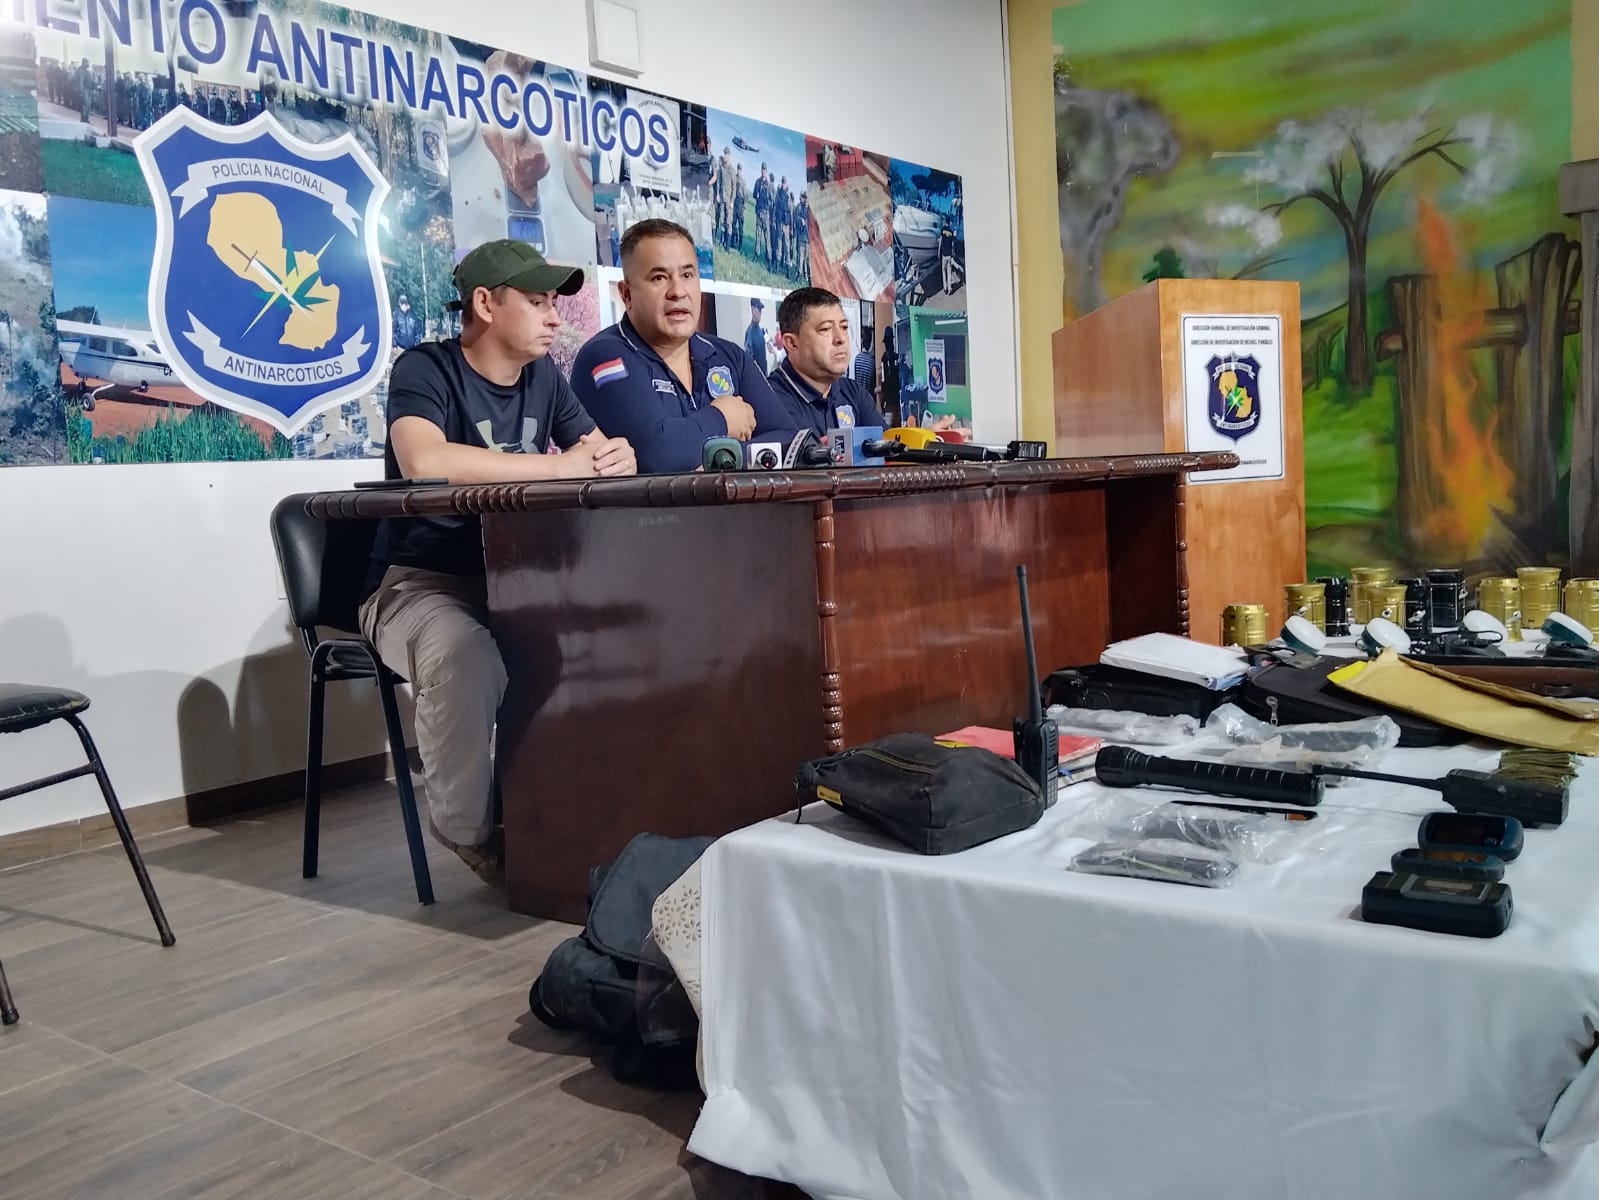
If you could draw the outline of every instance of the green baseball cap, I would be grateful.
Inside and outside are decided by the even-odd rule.
[[[477,287],[493,288],[508,285],[527,292],[554,291],[561,295],[571,295],[583,288],[584,276],[582,269],[551,264],[529,243],[514,239],[501,239],[482,244],[469,252],[455,268],[453,279],[460,298],[448,303],[447,308],[459,310]]]

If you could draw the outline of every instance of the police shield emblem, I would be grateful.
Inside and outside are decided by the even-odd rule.
[[[733,383],[730,371],[724,366],[719,365],[711,368],[707,376],[707,388],[714,399],[733,394]]]
[[[225,407],[262,419],[289,436],[321,410],[369,391],[384,375],[390,348],[390,307],[381,268],[376,221],[389,185],[350,133],[317,146],[293,137],[265,112],[242,126],[218,126],[180,106],[137,139],[134,147],[154,202],[158,227],[148,301],[152,330],[175,372],[196,393]]]
[[[1236,441],[1254,431],[1260,423],[1259,363],[1253,355],[1212,356],[1206,368],[1209,384],[1209,415],[1212,426],[1219,433]]]

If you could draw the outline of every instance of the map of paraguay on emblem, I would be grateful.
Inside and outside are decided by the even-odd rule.
[[[1260,402],[1259,363],[1253,355],[1212,356],[1207,369],[1209,380],[1209,413],[1212,425],[1219,433],[1236,441],[1255,430],[1261,421]]]
[[[389,185],[350,134],[316,146],[294,138],[267,113],[237,127],[215,125],[180,106],[138,138],[134,146],[156,207],[157,233],[149,296],[151,328],[177,374],[196,392],[222,406],[263,419],[288,436],[329,405],[364,394],[381,379],[388,364],[391,322],[375,224]]]

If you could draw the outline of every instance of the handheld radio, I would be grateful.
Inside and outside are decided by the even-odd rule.
[[[1044,715],[1035,658],[1033,636],[1028,600],[1025,566],[1017,565],[1017,574],[1028,680],[1028,701],[1027,716],[1014,719],[1013,726],[1015,761],[1040,786],[1045,806],[1054,804],[1057,793],[1059,760],[1058,727]]]

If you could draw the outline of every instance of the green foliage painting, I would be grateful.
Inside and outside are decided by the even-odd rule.
[[[1574,224],[1558,209],[1556,172],[1570,156],[1571,0],[1312,0],[1277,8],[1240,0],[1081,1],[1054,12],[1057,167],[1067,318],[1085,313],[1155,277],[1268,278],[1300,282],[1307,520],[1310,573],[1342,572],[1352,565],[1461,566],[1476,574],[1565,559],[1578,261]]]

